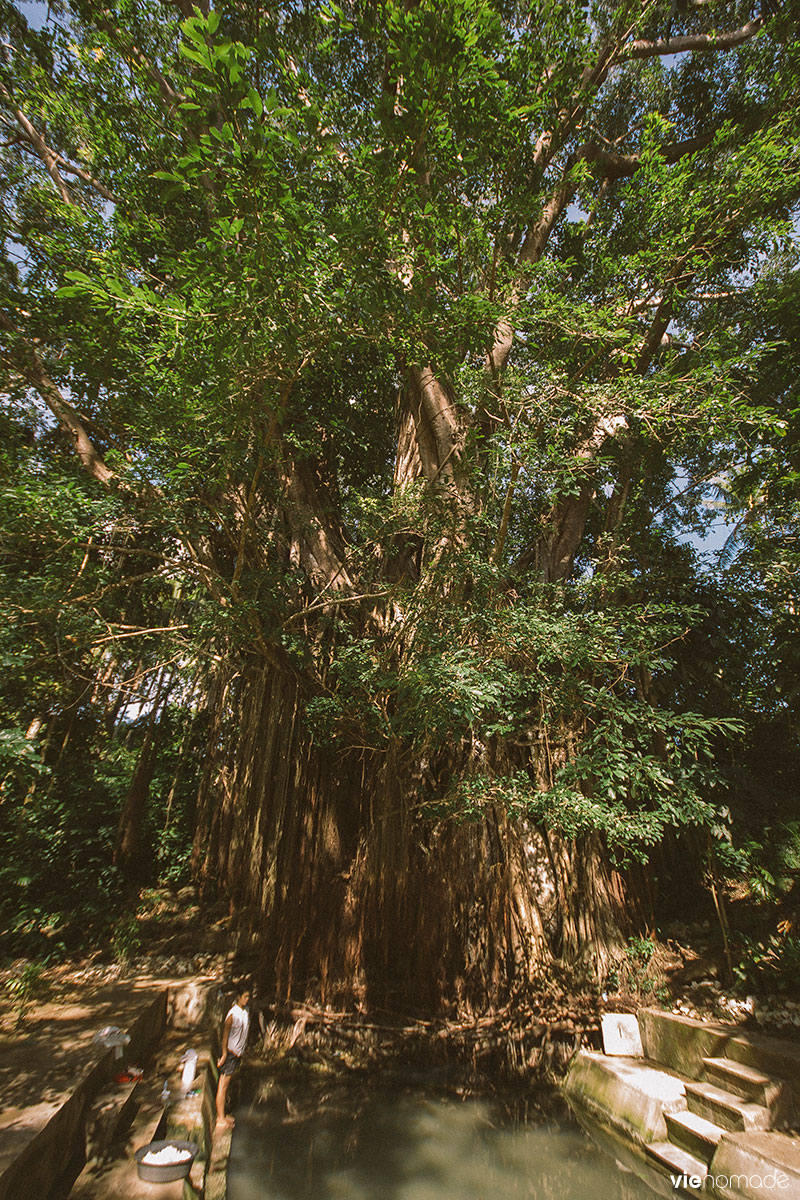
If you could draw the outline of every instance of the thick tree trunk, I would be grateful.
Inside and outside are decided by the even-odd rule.
[[[172,685],[172,681],[161,687],[165,671],[163,667],[158,678],[141,748],[118,822],[113,857],[113,862],[128,880],[135,882],[147,873],[146,850],[144,836],[152,780],[157,765],[161,717]]]
[[[529,991],[555,954],[582,965],[594,975],[623,940],[625,917],[621,879],[605,866],[599,840],[573,845],[492,809],[476,822],[426,818],[419,802],[434,794],[430,776],[393,746],[388,753],[317,746],[304,724],[302,699],[296,680],[270,666],[239,677],[236,688],[219,692],[222,706],[238,713],[238,732],[231,754],[220,753],[206,779],[200,805],[195,857],[196,869],[206,895],[220,889],[235,913],[241,949],[261,957],[263,984],[279,998],[429,1012],[465,1008],[484,1012],[504,1004],[518,991]],[[216,713],[215,728],[226,726],[225,713]]]

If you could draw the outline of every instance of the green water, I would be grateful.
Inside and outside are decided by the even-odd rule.
[[[653,1200],[654,1192],[604,1153],[567,1117],[510,1117],[500,1105],[480,1100],[461,1100],[384,1086],[371,1090],[333,1087],[307,1103],[275,1087],[259,1102],[238,1108],[229,1174],[228,1200],[524,1200]]]

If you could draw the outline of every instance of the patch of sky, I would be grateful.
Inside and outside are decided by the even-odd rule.
[[[690,52],[684,50],[684,52],[667,55],[662,56],[660,61],[664,67],[668,70],[676,69],[691,57]]]
[[[723,502],[716,498],[701,495],[700,504],[706,511],[717,511],[718,517],[701,528],[696,526],[676,534],[678,540],[693,547],[709,569],[713,569],[717,565],[719,557],[737,528],[738,518],[727,510]],[[673,479],[673,492],[668,504],[695,489],[687,473],[679,468]],[[697,487],[702,488],[702,483],[698,483]]]
[[[20,277],[24,279],[28,272],[32,266],[32,262],[27,249],[24,245],[8,238],[4,245],[4,256],[13,262],[19,273]]]
[[[584,222],[589,218],[589,213],[581,208],[576,202],[571,202],[567,208],[565,214],[566,220],[571,223],[579,223]]]
[[[46,27],[51,15],[51,5],[44,0],[16,0],[14,6],[26,20],[31,29],[38,31]]]

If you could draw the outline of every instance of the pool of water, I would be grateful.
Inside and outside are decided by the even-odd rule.
[[[259,1101],[238,1108],[229,1171],[228,1200],[555,1200],[653,1200],[654,1193],[640,1179],[598,1148],[568,1116],[545,1116],[534,1106],[533,1113],[509,1115],[507,1106],[484,1100],[464,1100],[401,1087],[378,1086],[373,1088],[334,1086],[303,1103],[295,1091],[268,1084]]]

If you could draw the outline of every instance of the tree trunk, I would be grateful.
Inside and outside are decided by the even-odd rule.
[[[152,721],[148,726],[145,737],[124,802],[117,829],[113,859],[114,863],[126,878],[132,880],[140,874],[143,864],[143,835],[148,807],[150,787],[157,759],[154,725]]]
[[[149,713],[144,737],[132,778],[128,788],[117,828],[113,858],[113,862],[129,881],[136,882],[140,876],[146,873],[146,848],[143,840],[148,808],[151,783],[157,763],[161,716],[172,685],[171,679],[162,690],[160,685],[164,672],[162,668],[156,688],[156,695]]]
[[[262,984],[280,1000],[299,999],[410,1011],[489,1010],[505,1004],[521,988],[529,989],[556,955],[580,965],[585,975],[600,973],[623,941],[626,922],[621,877],[605,865],[599,838],[572,844],[492,809],[477,821],[426,818],[419,801],[434,792],[431,767],[409,761],[398,744],[382,755],[372,750],[338,750],[317,745],[305,725],[298,681],[272,666],[240,675],[235,687],[220,689],[212,726],[219,731],[228,723],[225,710],[238,713],[237,735],[207,776],[200,803],[194,865],[206,896],[218,889],[229,899],[240,937],[239,950],[260,957]],[[439,780],[447,765],[437,764]]]

